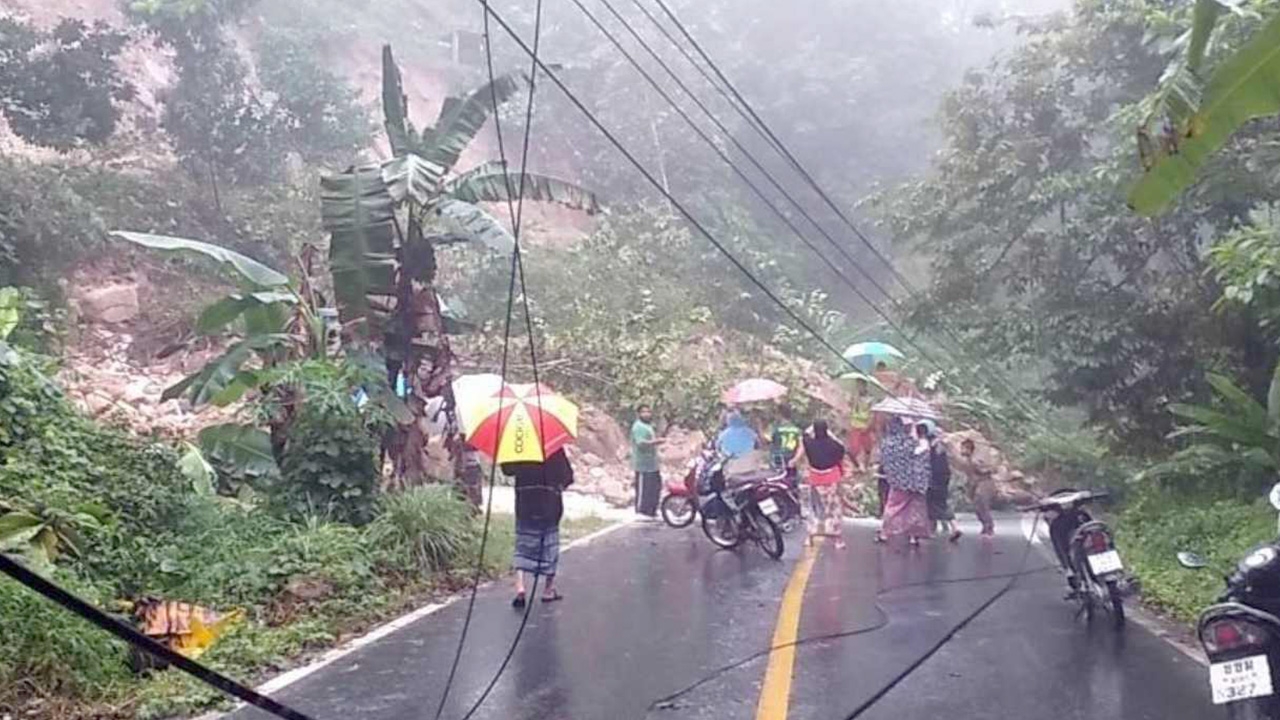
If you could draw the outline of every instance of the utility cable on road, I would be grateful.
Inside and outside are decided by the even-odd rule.
[[[539,439],[545,438],[542,408],[542,388],[539,377],[536,346],[520,244],[525,184],[528,177],[527,166],[538,65],[538,56],[541,34],[542,0],[537,0],[535,15],[534,42],[529,80],[529,95],[526,108],[518,190],[512,186],[507,160],[499,106],[496,92],[488,7],[488,0],[482,0],[486,10],[483,19],[483,31],[490,98],[513,238],[513,243],[501,364],[498,416],[501,423],[506,392],[511,330],[517,278],[519,282],[539,419]],[[453,660],[434,719],[440,720],[457,673],[473,614],[485,557],[498,469],[497,451],[500,444],[500,437],[495,442],[495,458],[490,468],[489,487],[479,551],[467,609]],[[531,601],[526,604],[517,632],[507,652],[487,686],[465,714],[462,720],[469,720],[484,702],[505,671],[525,631],[533,606]],[[540,576],[536,572],[527,597],[536,598]],[[539,543],[539,563],[545,552],[546,536],[544,532]]]
[[[675,709],[680,699],[722,676],[767,656],[777,650],[844,639],[878,631],[890,625],[890,617],[878,600],[872,605],[880,618],[871,624],[853,629],[807,636],[788,643],[774,644],[719,667],[679,690],[654,701],[649,706],[650,711]],[[1007,579],[1008,583],[970,615],[944,633],[943,638],[921,657],[914,661],[902,676],[897,676],[886,686],[879,690],[854,713],[860,713],[890,690],[907,675],[925,661],[974,618],[1006,593],[1018,578],[1057,569],[1057,565],[1047,564],[1040,567],[1008,573],[901,584],[879,589],[876,593],[876,598],[905,589],[920,587],[931,587]],[[1029,555],[1032,540],[1028,540],[1026,547]],[[1023,562],[1024,568],[1027,558],[1024,554]]]

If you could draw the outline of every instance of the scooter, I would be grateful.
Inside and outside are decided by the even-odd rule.
[[[685,475],[678,481],[669,481],[666,486],[666,494],[660,505],[660,511],[663,519],[670,527],[681,528],[691,525],[699,513],[699,504],[697,488],[699,478],[703,476],[714,462],[716,458],[715,450],[709,446],[702,448],[700,454],[689,461]]]
[[[1280,661],[1280,542],[1274,540],[1259,545],[1250,550],[1225,579],[1226,589],[1215,604],[1202,611],[1197,624],[1197,635],[1210,662],[1209,673],[1212,700],[1215,705],[1225,705],[1228,719],[1280,720],[1280,699],[1274,688],[1273,670]],[[1192,552],[1178,552],[1177,559],[1184,567],[1198,569],[1210,566],[1207,560]],[[1280,483],[1271,490],[1271,505],[1280,511]]]
[[[723,460],[716,460],[709,468],[699,489],[699,505],[702,516],[702,530],[713,544],[725,549],[734,549],[747,540],[753,540],[771,559],[780,559],[784,550],[783,532],[773,518],[781,511],[772,495],[778,491],[767,483],[743,482],[728,486],[723,471]]]
[[[1105,523],[1094,519],[1083,507],[1109,495],[1105,492],[1064,489],[1053,493],[1026,509],[1052,515],[1049,526],[1053,547],[1070,585],[1069,597],[1081,605],[1077,615],[1083,614],[1090,623],[1100,611],[1109,613],[1115,629],[1121,629],[1125,622],[1124,598],[1129,584],[1120,556],[1111,533]]]

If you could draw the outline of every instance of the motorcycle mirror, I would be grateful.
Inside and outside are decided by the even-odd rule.
[[[1280,510],[1280,483],[1277,483],[1271,490],[1269,494],[1269,500],[1274,509]]]
[[[1204,568],[1208,565],[1208,561],[1197,553],[1196,552],[1178,552],[1176,556],[1179,563],[1184,567],[1192,569]]]

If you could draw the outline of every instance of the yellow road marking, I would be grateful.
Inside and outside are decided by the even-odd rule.
[[[804,593],[822,538],[818,537],[814,546],[806,548],[803,556],[794,569],[784,593],[773,638],[766,672],[756,713],[756,720],[783,720],[787,718],[796,649],[796,642]]]

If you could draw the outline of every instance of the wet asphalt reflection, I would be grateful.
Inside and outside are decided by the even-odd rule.
[[[861,716],[867,720],[1006,717],[1199,719],[1213,716],[1205,669],[1132,622],[1120,635],[1103,623],[1089,628],[1061,598],[1064,584],[1039,548],[1029,551],[1017,517],[1002,518],[997,539],[980,542],[971,531],[958,545],[934,541],[917,550],[873,545],[869,524],[848,525],[848,548],[821,547],[803,598],[788,718],[838,720],[862,705],[1009,582],[1003,575],[1032,570]],[[697,530],[633,524],[564,554],[561,561],[562,603],[536,606],[505,673],[473,718],[508,720],[754,718],[783,590],[802,550],[799,533],[790,536],[782,562],[769,561],[756,547],[720,552]],[[320,720],[403,720],[434,719],[467,604],[460,601],[356,651],[280,691],[275,696]],[[482,589],[455,682],[442,718],[458,720],[472,707],[508,651],[522,617],[510,607],[509,587],[503,583]],[[232,715],[235,720],[268,717],[247,708]]]

